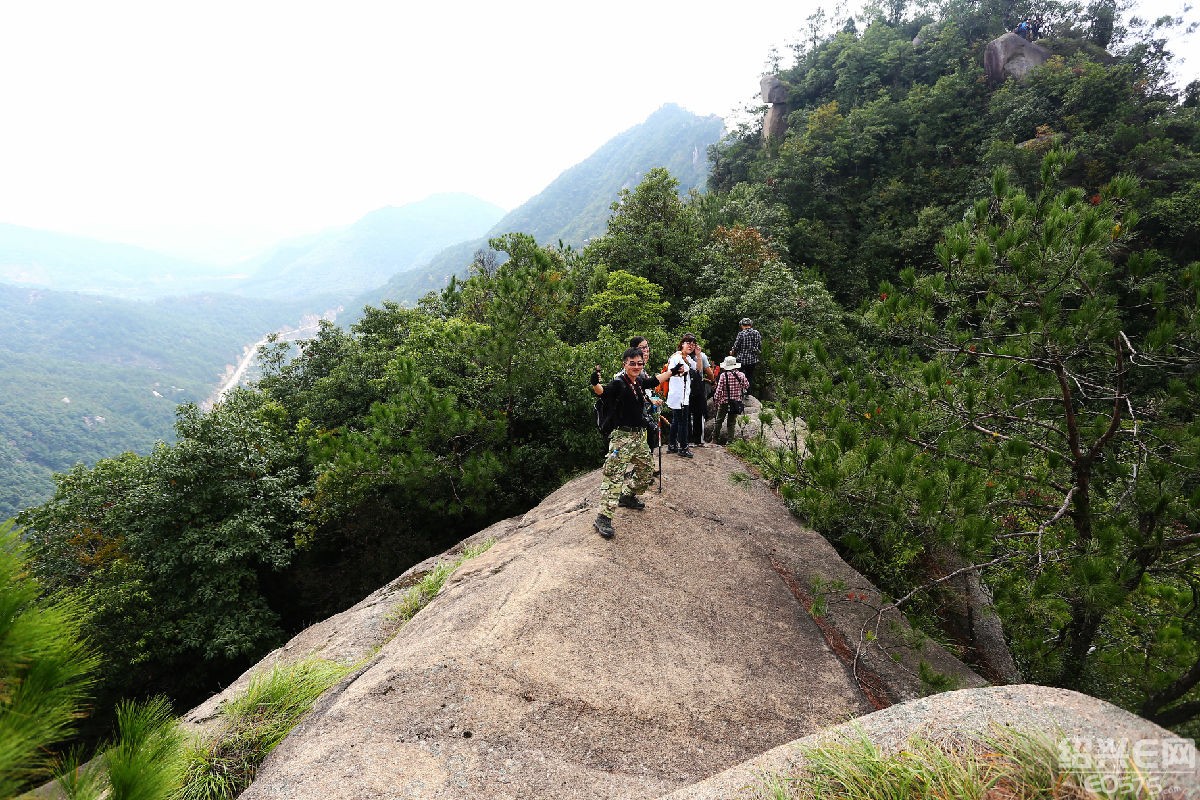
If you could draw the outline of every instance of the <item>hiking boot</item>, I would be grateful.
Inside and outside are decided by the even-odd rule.
[[[680,450],[678,454],[680,457],[689,458],[694,458],[694,455],[691,450]]]
[[[633,494],[623,494],[619,497],[618,504],[619,506],[636,510],[641,510],[645,508],[645,503],[638,498]]]
[[[610,539],[614,537],[615,533],[609,517],[602,515],[598,515],[594,522],[594,526],[603,538]]]

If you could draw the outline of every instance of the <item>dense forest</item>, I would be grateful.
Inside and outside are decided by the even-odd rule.
[[[126,450],[146,454],[160,441],[171,440],[178,404],[205,401],[227,366],[236,363],[245,345],[288,323],[296,324],[305,309],[300,303],[283,303],[221,295],[201,295],[145,301],[0,285],[0,381],[7,389],[0,396],[0,521],[54,495],[53,474]]]
[[[752,439],[734,448],[777,485],[795,513],[822,533],[925,631],[995,682],[1022,680],[1082,690],[1194,736],[1200,708],[1200,320],[1200,85],[1172,88],[1159,26],[1120,19],[1112,2],[952,2],[935,17],[889,5],[825,34],[822,17],[779,75],[790,94],[786,136],[766,140],[750,124],[712,148],[709,190],[680,200],[675,177],[660,168],[616,199],[606,232],[578,250],[511,233],[491,242],[507,259],[479,255],[466,278],[408,308],[389,302],[368,309],[349,331],[328,325],[292,359],[285,344],[267,348],[263,379],[206,413],[183,407],[174,443],[65,472],[53,500],[20,515],[32,571],[43,592],[78,599],[86,635],[100,655],[91,733],[103,729],[119,699],[164,694],[181,708],[201,698],[302,626],[344,608],[418,560],[497,520],[529,507],[573,474],[599,466],[603,454],[586,387],[591,364],[616,364],[629,336],[643,333],[664,360],[683,330],[695,331],[711,353],[728,349],[740,317],[751,316],[766,340],[765,421],[801,422],[807,434],[784,452]],[[988,83],[980,59],[986,43],[1033,13],[1052,59],[1022,82]]]

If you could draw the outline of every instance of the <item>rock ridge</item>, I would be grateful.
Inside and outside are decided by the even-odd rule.
[[[811,588],[813,577],[855,587],[855,597],[879,597],[878,591],[845,564],[822,537],[798,524],[775,493],[724,448],[706,447],[691,461],[665,456],[663,492],[649,492],[645,512],[618,510],[615,541],[603,541],[592,529],[600,476],[597,470],[570,481],[525,515],[495,524],[455,549],[492,537],[497,543],[459,568],[428,607],[397,631],[388,614],[405,590],[439,560],[454,560],[454,553],[423,563],[348,610],[301,633],[257,667],[313,655],[366,663],[327,694],[263,765],[244,798],[561,798],[647,798],[676,791],[790,741],[868,713],[877,707],[790,585]],[[870,655],[859,664],[876,671],[889,703],[921,694],[916,660],[923,660],[962,686],[982,686],[983,680],[929,641],[916,656],[898,662]],[[865,602],[831,602],[822,622],[851,642],[871,610]],[[198,728],[213,724],[220,695],[192,711],[187,720]],[[237,692],[249,673],[224,694]]]

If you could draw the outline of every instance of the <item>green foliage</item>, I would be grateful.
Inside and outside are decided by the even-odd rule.
[[[781,386],[811,429],[806,459],[775,466],[774,475],[791,486],[788,496],[819,529],[834,532],[843,552],[895,597],[928,580],[929,554],[949,547],[985,570],[1018,663],[1028,678],[1106,696],[1167,722],[1171,705],[1193,690],[1195,682],[1178,683],[1200,656],[1195,638],[1164,636],[1177,621],[1196,617],[1186,586],[1194,586],[1197,510],[1191,502],[1200,449],[1192,410],[1200,404],[1197,383],[1177,379],[1195,370],[1196,298],[1189,271],[1116,265],[1138,216],[1127,199],[1137,191],[1134,180],[1118,175],[1093,198],[1057,183],[1072,154],[1055,150],[1045,156],[1038,195],[1028,196],[997,171],[993,198],[977,203],[964,221],[949,228],[937,251],[942,270],[922,275],[905,270],[897,287],[886,283],[863,317],[864,352],[842,349],[837,355],[785,328],[777,370]],[[917,619],[933,612],[936,594],[924,594],[908,609]],[[1139,659],[1157,666],[1139,671]]]
[[[255,676],[246,691],[222,706],[216,734],[212,739],[197,743],[187,754],[186,775],[182,788],[173,797],[177,800],[230,800],[240,794],[253,780],[261,763],[307,713],[320,696],[354,668],[322,659],[308,659],[294,664],[273,667],[270,672]]]
[[[923,694],[930,695],[950,691],[960,688],[958,682],[954,677],[939,672],[922,659],[917,666]]]
[[[207,415],[190,406],[181,408],[175,446],[161,445],[147,458],[129,454],[100,462],[90,470],[80,466],[60,478],[56,497],[42,506],[23,512],[20,518],[27,527],[33,570],[48,590],[67,592],[83,600],[85,625],[104,656],[99,693],[103,706],[122,698],[162,692],[179,699],[194,699],[212,673],[225,674],[242,668],[246,660],[280,641],[279,615],[266,600],[261,584],[290,564],[299,520],[302,490],[290,433],[279,425],[278,409],[256,393],[237,392]],[[93,725],[107,727],[103,715]]]
[[[454,396],[438,391],[417,373],[411,361],[391,365],[392,398],[374,405],[363,420],[363,429],[319,433],[312,446],[319,473],[310,509],[319,524],[347,514],[372,496],[386,495],[388,504],[398,507],[422,506],[422,514],[460,517],[465,512],[484,513],[490,504],[502,464],[493,452],[504,440],[504,424],[458,404]]]
[[[48,777],[53,764],[48,748],[63,738],[76,715],[82,712],[96,659],[83,645],[80,633],[83,609],[69,600],[40,600],[40,586],[28,575],[23,544],[11,523],[0,523],[0,796],[11,797],[30,784]]]
[[[440,562],[430,571],[421,577],[418,583],[409,589],[387,617],[401,626],[410,620],[436,597],[447,579],[466,561],[476,557],[489,549],[495,543],[495,539],[487,539],[477,545],[465,550],[459,558],[452,562]]]
[[[0,382],[8,388],[0,396],[0,521],[53,495],[52,474],[126,450],[147,454],[158,441],[170,441],[176,405],[202,401],[211,393],[227,364],[236,362],[244,345],[259,338],[264,332],[293,320],[301,312],[290,305],[208,295],[146,302],[0,286]]]
[[[29,574],[25,549],[10,522],[0,524],[0,794],[8,798],[56,775],[65,795],[73,800],[99,800],[102,796],[119,800],[166,800],[180,786],[183,736],[165,700],[159,698],[140,705],[122,702],[116,710],[117,734],[114,740],[100,748],[100,755],[85,766],[80,764],[81,750],[59,764],[54,754],[84,711],[98,659],[82,640],[84,609],[75,601],[59,598],[52,600],[40,599],[38,585]]]
[[[697,220],[680,199],[677,192],[678,182],[666,169],[656,168],[633,190],[622,190],[618,200],[613,203],[607,233],[591,242],[584,255],[615,270],[623,270],[640,276],[661,287],[668,302],[675,303],[688,295],[700,242]]]
[[[661,300],[661,288],[646,279],[622,270],[616,270],[607,274],[607,282],[605,290],[592,295],[579,314],[579,323],[586,329],[595,330],[606,324],[612,330],[631,331],[646,331],[662,327],[664,312],[669,308],[669,304]]]
[[[744,446],[789,502],[888,594],[904,598],[908,616],[933,628],[946,620],[938,554],[953,552],[981,571],[999,614],[1018,664],[1028,679],[1082,688],[1170,725],[1200,711],[1195,665],[1200,658],[1190,588],[1200,584],[1195,569],[1197,434],[1197,271],[1200,237],[1193,235],[1199,117],[1163,90],[1164,52],[1154,30],[1127,28],[1100,2],[1085,15],[1067,3],[947,5],[939,18],[904,24],[881,4],[867,28],[817,34],[795,48],[796,64],[781,71],[791,107],[786,138],[762,145],[759,130],[745,127],[714,148],[710,194],[696,207],[712,242],[740,223],[763,233],[783,265],[808,266],[855,315],[824,314],[802,325],[783,298],[755,316],[780,320],[767,339],[771,418],[798,432],[787,453]],[[1026,15],[1040,15],[1054,58],[1023,81],[987,86],[978,56],[984,44]],[[717,270],[701,283],[721,287],[695,302],[695,319],[726,319],[753,290],[753,275]],[[1122,44],[1117,59],[1082,41],[1081,18],[1092,36]]]
[[[1035,733],[1000,726],[990,734],[952,743],[937,742],[915,735],[894,752],[886,752],[860,732],[803,749],[803,769],[796,774],[768,776],[763,787],[774,800],[817,800],[834,797],[846,800],[882,800],[918,797],[951,797],[963,800],[981,800],[996,796],[1060,798],[1064,800],[1118,799],[1135,800],[1155,791],[1152,779],[1140,773],[1135,765],[1120,765],[1127,769],[1114,793],[1105,787],[1104,776],[1084,771],[1075,760],[1064,763],[1062,753],[1071,751],[1065,742]]]
[[[118,736],[116,741],[104,751],[101,761],[107,784],[107,797],[113,800],[166,800],[175,794],[182,782],[185,768],[184,755],[185,736],[166,701],[161,698],[138,707],[125,701],[117,709]]]
[[[740,216],[785,247],[787,262],[817,268],[838,300],[853,306],[869,297],[881,280],[893,281],[904,266],[933,268],[932,248],[945,224],[961,217],[971,197],[982,191],[994,165],[1013,166],[1028,192],[1044,149],[1057,135],[1080,153],[1068,178],[1092,194],[1118,171],[1130,172],[1144,180],[1145,194],[1131,200],[1144,217],[1147,205],[1193,184],[1197,176],[1195,115],[1174,107],[1160,85],[1166,55],[1154,29],[1130,32],[1117,23],[1111,35],[1136,41],[1119,60],[1093,47],[1067,47],[1083,33],[1074,29],[1083,11],[1069,3],[1042,2],[1025,4],[1005,2],[977,4],[950,3],[939,20],[916,23],[921,43],[914,45],[912,27],[876,19],[859,35],[844,31],[796,48],[796,64],[779,72],[789,89],[788,134],[782,141],[763,148],[757,128],[742,129],[713,148],[710,191],[734,199],[755,198],[757,208]],[[1062,53],[1023,82],[1009,81],[993,91],[984,79],[980,55],[986,42],[1031,13],[1043,17],[1043,32],[1060,38],[1042,42]],[[1178,255],[1183,264],[1200,257],[1194,236]],[[790,221],[787,237],[762,227],[767,219]],[[1090,12],[1098,36],[1108,10],[1100,2]],[[727,226],[734,220],[709,213],[705,218]]]

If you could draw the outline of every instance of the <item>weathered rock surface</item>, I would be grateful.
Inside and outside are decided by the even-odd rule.
[[[1076,749],[1096,752],[1096,744],[1110,742],[1131,752],[1138,742],[1143,742],[1143,766],[1159,765],[1148,770],[1164,789],[1177,788],[1174,797],[1200,797],[1200,759],[1191,743],[1143,719],[1103,701],[1067,690],[1025,684],[949,692],[893,706],[772,750],[748,762],[666,796],[661,800],[746,800],[770,797],[762,791],[765,777],[798,774],[804,766],[802,749],[835,740],[865,735],[886,754],[895,753],[913,734],[935,741],[960,741],[965,737],[989,734],[995,725],[1081,741]]]
[[[1051,56],[1050,51],[1013,33],[1009,32],[989,42],[984,51],[984,65],[988,80],[993,83],[1001,83],[1009,76],[1021,82],[1029,72],[1045,63]]]
[[[771,104],[764,119],[763,132],[763,139],[780,141],[785,137],[787,128],[787,119],[790,109],[787,87],[777,75],[766,75],[760,81],[760,89],[762,98],[764,102]]]
[[[481,533],[498,539],[489,551],[463,565],[433,602],[396,633],[389,610],[423,569],[415,569],[350,610],[304,632],[266,661],[293,660],[314,653],[354,661],[382,645],[359,670],[329,692],[263,765],[245,800],[268,798],[648,798],[675,791],[782,744],[922,692],[916,669],[921,660],[964,686],[981,686],[983,680],[931,642],[914,651],[894,648],[898,663],[877,647],[854,662],[854,644],[879,605],[879,593],[839,558],[822,537],[800,526],[765,484],[751,476],[732,481],[746,466],[721,448],[706,447],[692,461],[664,455],[663,493],[649,492],[646,511],[618,510],[615,541],[603,541],[592,528],[600,473],[588,473],[566,484],[530,513]],[[815,621],[806,609],[814,575],[855,589],[854,598],[831,598],[828,614]],[[219,698],[188,715],[194,725],[212,719]],[[887,633],[911,644],[901,617]]]
[[[768,75],[761,78],[760,83],[760,90],[763,101],[769,103],[779,103],[788,101],[788,94],[786,86],[777,75]]]

